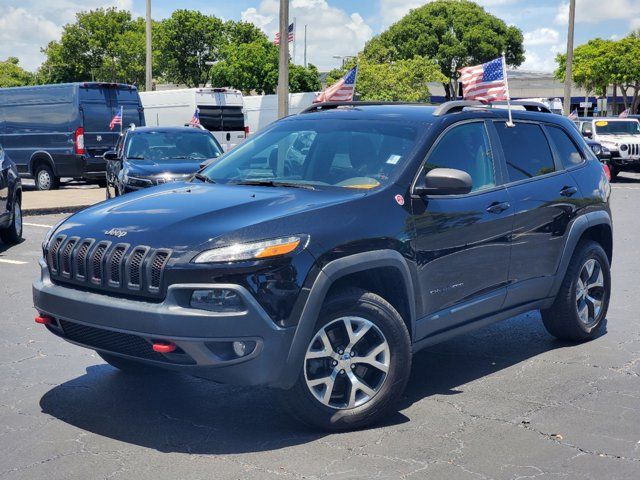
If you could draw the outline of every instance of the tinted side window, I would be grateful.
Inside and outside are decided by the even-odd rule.
[[[549,126],[548,125],[547,130],[556,148],[562,163],[565,168],[581,164],[583,162],[583,158],[575,144],[561,128]]]
[[[506,162],[509,179],[512,182],[535,177],[553,172],[555,168],[550,147],[544,133],[539,125],[524,123],[516,123],[516,127],[508,128],[504,122],[496,122],[496,127],[502,146]]]
[[[452,168],[468,172],[473,181],[473,191],[489,188],[495,186],[495,178],[492,152],[487,132],[483,122],[475,122],[456,126],[446,133],[440,140],[428,158],[425,167],[425,173],[435,168]]]

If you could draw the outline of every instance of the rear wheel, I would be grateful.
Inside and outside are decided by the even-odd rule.
[[[553,305],[550,309],[542,311],[542,318],[547,331],[557,338],[570,341],[584,341],[593,339],[598,335],[604,323],[608,308],[611,287],[610,268],[607,255],[599,244],[590,240],[579,242],[571,260],[564,279]]]
[[[282,397],[284,405],[296,418],[309,425],[335,431],[360,428],[378,421],[393,408],[402,395],[409,377],[411,366],[411,347],[409,334],[401,316],[391,305],[378,295],[358,289],[348,289],[326,300],[306,352],[297,382],[292,389],[283,392]]]
[[[610,181],[612,182],[616,181],[617,178],[620,172],[620,169],[617,167],[611,164],[609,164],[610,176],[611,177]]]
[[[34,173],[35,181],[37,189],[43,191],[55,189],[59,188],[59,178],[55,176],[51,167],[47,164],[39,164],[36,168]]]
[[[9,226],[3,229],[0,229],[0,239],[6,244],[13,245],[19,243],[22,239],[22,215],[20,202],[17,199],[13,204],[11,215],[11,220]]]
[[[107,363],[124,373],[131,374],[154,374],[158,373],[162,370],[157,367],[140,362],[98,351],[97,354]]]

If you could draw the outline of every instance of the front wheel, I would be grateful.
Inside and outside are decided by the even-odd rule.
[[[604,324],[608,308],[611,289],[610,267],[608,258],[601,245],[591,240],[579,242],[574,253],[554,303],[550,309],[541,311],[544,325],[549,333],[559,339],[576,342],[591,340],[597,336]]]
[[[410,337],[402,317],[388,302],[376,294],[358,289],[347,289],[328,299],[324,304],[312,337],[308,344],[297,382],[290,390],[282,392],[283,404],[294,416],[306,424],[334,431],[360,428],[377,422],[391,410],[401,397],[409,377],[412,359]]]

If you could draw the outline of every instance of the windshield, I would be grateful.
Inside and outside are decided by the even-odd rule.
[[[199,161],[218,157],[223,153],[209,132],[193,129],[186,129],[182,131],[152,131],[134,132],[129,135],[126,151],[126,157],[130,159],[144,159],[160,163],[178,160]]]
[[[630,120],[628,121],[596,121],[595,124],[597,134],[602,135],[640,135],[640,122]]]
[[[280,122],[245,142],[200,173],[217,183],[275,183],[334,186],[347,188],[368,189],[387,184],[393,172],[402,168],[408,159],[418,137],[418,125],[395,121],[361,120],[350,120],[318,118]],[[427,125],[422,125],[423,132]]]

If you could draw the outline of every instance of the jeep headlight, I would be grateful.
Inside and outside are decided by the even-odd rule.
[[[599,155],[602,153],[602,149],[600,145],[592,145],[591,148],[594,154]]]
[[[193,260],[194,263],[205,263],[228,262],[254,260],[270,258],[281,256],[306,248],[309,238],[307,235],[298,235],[248,243],[240,243],[218,248],[207,250],[197,255]]]
[[[619,147],[620,149],[620,151],[624,152],[628,150],[628,146],[624,144]]]

